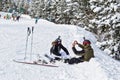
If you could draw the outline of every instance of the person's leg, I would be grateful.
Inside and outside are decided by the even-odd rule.
[[[85,62],[83,61],[83,57],[77,57],[79,58],[74,57],[72,58],[68,61],[68,64],[77,64],[81,62]]]
[[[68,63],[71,64],[73,64],[83,62],[83,60],[84,56],[80,57],[77,57],[79,58],[74,57],[70,59]],[[73,52],[77,55],[84,54],[84,50],[78,51],[77,51],[75,47],[72,47]]]
[[[68,63],[69,59],[70,59],[70,55],[68,55],[64,52],[59,53],[61,54],[61,57],[64,63]]]
[[[53,52],[54,61],[55,60],[56,60],[60,61],[61,59],[61,54],[57,52]]]
[[[67,59],[71,57],[64,52],[60,52],[62,60],[63,59]]]

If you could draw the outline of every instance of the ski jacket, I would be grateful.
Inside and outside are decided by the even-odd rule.
[[[72,47],[73,50],[76,55],[79,55],[83,57],[83,61],[89,61],[93,56],[94,58],[94,52],[91,46],[89,45],[85,45],[79,44],[77,45],[84,50],[80,51],[77,51],[75,47]]]
[[[53,45],[50,50],[50,53],[56,55],[57,56],[61,56],[60,52],[61,48],[68,56],[69,54],[69,53],[67,49],[61,44],[56,44],[58,45]]]

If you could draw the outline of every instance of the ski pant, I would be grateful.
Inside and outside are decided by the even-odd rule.
[[[71,58],[68,62],[70,64],[76,64],[84,61],[84,56],[81,56],[77,58],[75,57]],[[80,55],[84,54],[84,50],[78,51],[77,51],[75,47],[72,47],[73,52],[77,55]]]

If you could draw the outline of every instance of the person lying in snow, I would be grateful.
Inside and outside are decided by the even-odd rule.
[[[75,58],[71,58],[68,63],[71,64],[78,63],[86,61],[89,61],[93,56],[94,58],[94,52],[90,44],[92,43],[88,40],[84,40],[83,43],[84,44],[81,44],[76,41],[74,41],[72,45],[72,49],[74,53],[75,54],[81,57]],[[76,46],[76,45],[81,48],[83,49],[80,51],[77,50],[75,46]]]
[[[60,35],[56,40],[52,42],[52,47],[50,49],[50,55],[54,55],[54,60],[59,60],[64,59],[65,61],[66,62],[69,58],[70,57],[69,54],[68,50],[63,46],[62,41],[60,38]],[[63,50],[63,52],[60,51]]]

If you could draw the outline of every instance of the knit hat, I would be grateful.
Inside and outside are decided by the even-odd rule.
[[[55,41],[55,43],[56,41],[59,45],[62,41],[59,36]]]
[[[53,40],[52,45],[56,45],[61,43],[63,41],[59,38],[61,37],[59,35],[58,37],[54,42]]]
[[[88,40],[84,40],[83,42],[83,46],[84,45],[90,44],[89,45],[92,43]]]

